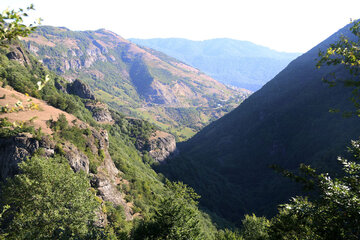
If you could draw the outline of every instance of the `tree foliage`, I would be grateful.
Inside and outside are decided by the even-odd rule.
[[[352,101],[357,109],[356,115],[360,116],[360,52],[360,21],[356,21],[352,23],[350,30],[352,34],[350,37],[345,36],[341,36],[339,40],[330,45],[330,47],[325,51],[319,51],[319,59],[317,63],[317,67],[319,68],[324,65],[331,66],[341,65],[350,73],[349,78],[337,78],[336,73],[334,73],[323,80],[331,85],[329,86],[334,86],[338,83],[343,83],[346,87],[354,87]]]
[[[241,232],[244,239],[259,240],[267,239],[268,238],[268,234],[267,229],[270,225],[270,221],[264,217],[256,217],[254,213],[253,215],[245,215],[245,217],[242,221],[242,232]]]
[[[31,10],[34,10],[34,7],[31,3],[31,5],[24,10],[24,9],[20,8],[18,11],[14,10],[10,10],[8,9],[4,11],[0,14],[0,46],[5,46],[9,43],[8,42],[19,37],[25,37],[35,30],[36,26],[35,27],[35,21],[34,24],[27,25],[22,22],[24,22],[23,18],[28,16],[27,12]],[[40,23],[40,20],[38,20],[38,23]]]
[[[5,213],[4,211],[1,227],[8,234],[8,239],[65,239],[78,238],[87,234],[90,226],[94,220],[97,204],[92,193],[89,191],[90,185],[84,173],[74,173],[65,159],[60,157],[51,158],[33,157],[32,158],[19,164],[21,174],[9,179],[3,189],[1,197],[2,203],[11,206]]]
[[[354,159],[348,160],[342,157],[338,158],[343,167],[343,176],[334,178],[327,174],[314,174],[310,175],[308,180],[313,182],[315,188],[319,193],[319,198],[311,202],[307,198],[297,197],[293,198],[290,203],[282,205],[278,215],[272,220],[272,224],[270,230],[271,239],[344,239],[360,239],[360,157],[360,140],[352,141],[349,149]]]
[[[177,183],[167,182],[167,187],[171,191],[168,197],[161,201],[159,208],[152,219],[141,223],[134,233],[134,239],[148,239],[154,240],[167,239],[171,240],[204,239],[201,229],[199,211],[197,208],[197,199],[200,197],[195,193],[193,189],[180,182]]]

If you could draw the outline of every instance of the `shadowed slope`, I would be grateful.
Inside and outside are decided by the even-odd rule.
[[[340,86],[331,88],[320,80],[325,76],[336,70],[338,77],[348,77],[341,68],[327,67],[316,69],[316,60],[319,49],[324,49],[342,34],[349,35],[348,25],[322,43],[292,62],[272,80],[242,103],[238,108],[205,128],[182,146],[180,156],[159,169],[175,179],[182,180],[195,188],[202,196],[203,205],[215,212],[235,222],[239,222],[244,213],[251,213],[271,215],[275,212],[276,206],[300,191],[289,180],[282,177],[269,168],[271,164],[276,164],[284,168],[293,170],[297,169],[300,163],[310,164],[320,169],[329,171],[336,169],[336,156],[343,153],[344,146],[348,144],[350,139],[356,139],[360,134],[360,122],[358,118],[344,118],[339,114],[329,113],[329,109],[334,108],[345,110],[351,108],[351,90]]]

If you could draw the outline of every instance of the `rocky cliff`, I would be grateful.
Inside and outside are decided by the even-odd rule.
[[[89,86],[83,83],[78,79],[75,79],[73,82],[67,85],[67,92],[78,96],[81,98],[86,99],[95,100],[95,96],[94,95],[90,89]]]
[[[35,153],[39,148],[45,149],[44,154],[51,157],[54,153],[54,144],[46,139],[44,138],[40,140],[33,138],[31,134],[27,133],[22,133],[16,136],[8,138],[0,138],[0,181],[5,181],[7,177],[11,177],[18,173],[18,165],[19,163]]]
[[[160,162],[164,161],[164,160],[172,154],[176,152],[176,144],[175,137],[172,135],[168,133],[160,131],[155,131],[149,139],[149,154],[155,161]]]
[[[108,123],[113,122],[113,120],[110,112],[107,105],[99,102],[87,102],[85,106],[92,114],[93,118],[98,122],[104,123]]]

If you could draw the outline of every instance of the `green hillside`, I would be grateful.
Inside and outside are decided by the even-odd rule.
[[[69,81],[72,81],[77,78],[89,84],[97,97],[107,103],[112,107],[128,115],[150,121],[162,129],[171,132],[180,140],[186,139],[213,120],[217,119],[237,106],[251,93],[246,90],[236,90],[229,88],[191,67],[175,59],[153,50],[140,47],[107,30],[77,32],[62,28],[44,26],[38,28],[37,32],[24,39],[29,50],[40,59],[50,69],[56,72]],[[179,118],[187,120],[178,122]]]
[[[114,239],[139,239],[156,234],[170,234],[164,231],[179,231],[186,236],[195,236],[199,239],[214,239],[218,231],[207,215],[197,208],[196,195],[191,189],[180,183],[169,182],[164,176],[155,172],[151,167],[154,161],[146,150],[139,151],[135,143],[146,141],[157,128],[148,122],[127,117],[116,111],[111,111],[113,123],[97,123],[89,110],[84,106],[95,101],[82,98],[62,91],[68,84],[65,80],[48,69],[25,50],[20,43],[15,42],[0,49],[0,90],[2,94],[0,108],[0,177],[1,181],[0,198],[0,239],[104,239],[104,237]],[[172,218],[164,219],[156,212],[167,211],[172,214],[174,219],[180,220],[175,209],[180,206],[193,220],[190,231],[186,222],[171,223]],[[108,186],[117,186],[107,193],[103,186]],[[41,127],[44,116],[48,117],[45,128]],[[73,164],[80,159],[82,161],[80,166]],[[171,225],[160,226],[161,222]],[[63,112],[57,118],[57,112]]]

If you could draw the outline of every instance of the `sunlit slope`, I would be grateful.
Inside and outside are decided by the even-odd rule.
[[[30,51],[39,57],[50,69],[55,71],[70,81],[78,78],[88,83],[98,98],[106,102],[112,107],[133,116],[147,119],[164,129],[173,132],[181,139],[188,137],[211,121],[220,117],[238,105],[250,92],[246,90],[236,90],[229,88],[194,68],[164,54],[145,48],[141,48],[110,31],[106,30],[75,32],[65,28],[45,27],[40,27],[37,32],[24,40]]]

